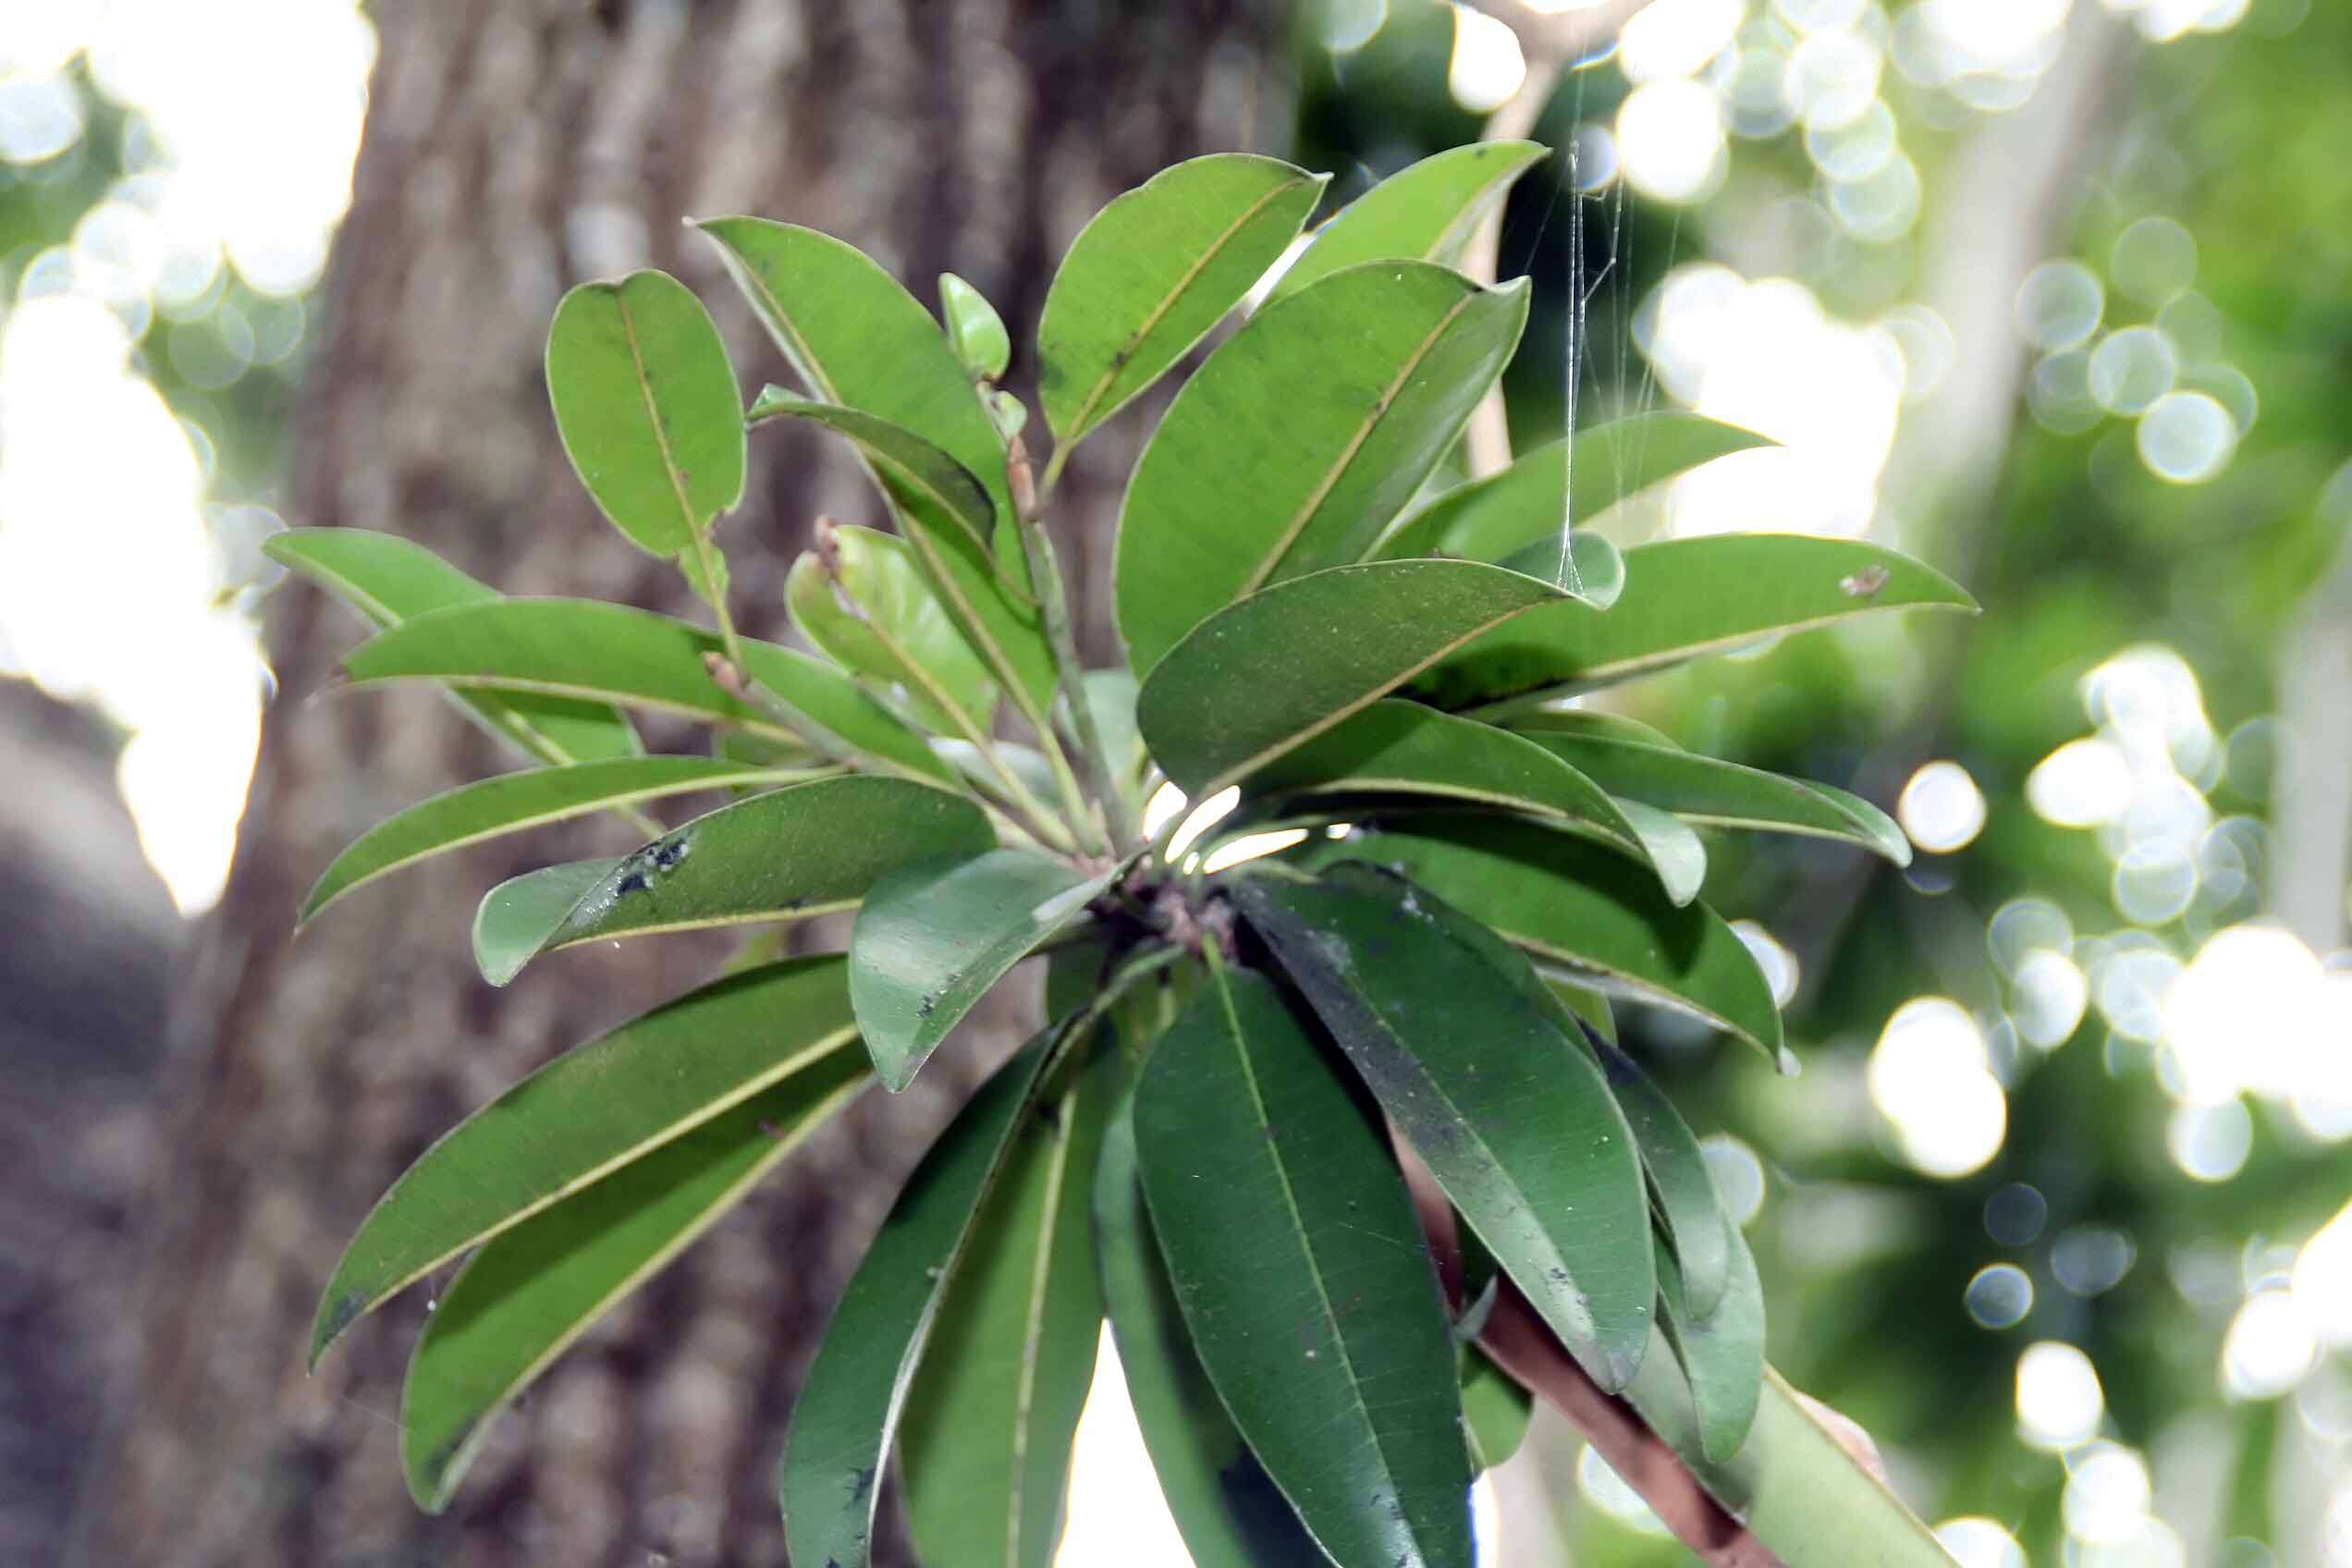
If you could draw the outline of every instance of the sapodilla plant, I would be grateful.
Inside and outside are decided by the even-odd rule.
[[[1174,398],[1126,487],[1113,582],[1127,668],[1084,669],[1045,519],[1070,452],[1239,310],[1318,204],[1321,178],[1254,155],[1187,161],[1111,202],[1072,244],[1045,302],[1034,358],[1051,459],[1033,479],[1004,325],[973,288],[942,278],[943,325],[879,266],[838,238],[749,216],[700,223],[796,379],[743,407],[721,339],[693,293],[658,271],[574,288],[555,312],[545,362],[555,420],[582,483],[629,541],[676,561],[714,614],[716,631],[619,604],[503,596],[398,537],[348,530],[290,531],[269,547],[375,625],[345,663],[352,685],[430,681],[533,764],[400,811],[333,860],[301,917],[425,856],[561,818],[611,813],[647,840],[620,857],[545,867],[490,889],[473,925],[478,965],[494,986],[558,948],[854,910],[846,952],[754,958],[537,1071],[443,1136],[381,1198],[326,1282],[309,1350],[314,1363],[359,1317],[469,1252],[418,1337],[404,1389],[401,1459],[421,1505],[444,1507],[493,1420],[558,1354],[860,1093],[903,1090],[971,1009],[1032,956],[1045,957],[1046,1026],[980,1088],[921,1161],[846,1291],[785,1433],[778,1485],[791,1560],[806,1568],[865,1564],[881,1476],[896,1450],[916,1543],[927,1562],[1046,1564],[1059,1537],[1072,1440],[1107,1317],[1169,1505],[1200,1563],[1467,1568],[1471,1477],[1516,1444],[1529,1396],[1496,1362],[1557,1393],[1545,1355],[1621,1400],[1745,1528],[1788,1562],[1942,1562],[1942,1553],[1766,1368],[1757,1269],[1677,1113],[1614,1040],[1610,995],[1678,1007],[1778,1061],[1787,1057],[1771,992],[1743,943],[1697,897],[1707,827],[1816,835],[1905,859],[1893,825],[1854,796],[1686,753],[1660,733],[1568,700],[1709,653],[1885,609],[1972,607],[1943,576],[1865,541],[1735,534],[1614,549],[1574,525],[1562,445],[1450,489],[1431,478],[1514,349],[1528,309],[1525,279],[1488,288],[1449,267],[1470,227],[1544,151],[1511,142],[1447,152],[1393,177],[1331,220]],[[741,498],[748,427],[815,424],[849,445],[875,481],[887,530],[826,523],[788,579],[802,649],[745,638],[731,622],[717,523]],[[1760,438],[1668,412],[1577,436],[1634,490]],[[1195,842],[1138,826],[1160,788],[1233,809]],[[707,726],[706,753],[646,755],[631,709]],[[683,795],[732,798],[666,833],[642,808]]]

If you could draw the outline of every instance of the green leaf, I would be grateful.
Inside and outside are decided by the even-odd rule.
[[[307,895],[298,920],[307,922],[337,899],[365,884],[429,857],[484,840],[615,806],[691,791],[793,781],[793,775],[764,767],[749,767],[721,759],[687,756],[654,756],[593,762],[486,778],[429,799],[376,824],[334,859]]]
[[[1738,1243],[1737,1228],[1723,1208],[1696,1137],[1665,1095],[1627,1054],[1608,1042],[1593,1041],[1592,1047],[1633,1134],[1678,1267],[1678,1291],[1686,1293],[1692,1314],[1703,1318],[1715,1313],[1732,1279],[1732,1251]]]
[[[1519,706],[1601,687],[1775,635],[1826,625],[1855,615],[1908,607],[1975,610],[1975,601],[1943,575],[1883,547],[1859,541],[1786,534],[1724,534],[1645,545],[1626,553],[1626,593],[1605,615],[1571,600],[1489,635],[1457,652],[1416,683],[1414,693],[1448,709]]]
[[[1162,659],[1144,683],[1136,704],[1139,726],[1158,765],[1178,786],[1198,800],[1243,778],[1347,718],[1487,630],[1559,596],[1550,585],[1485,564],[1452,561],[1412,561],[1339,568],[1275,585],[1218,612]]]
[[[1910,844],[1899,827],[1877,808],[1846,792],[1671,747],[1618,739],[1586,729],[1535,728],[1519,723],[1530,741],[1578,769],[1615,796],[1646,803],[1699,826],[1765,830],[1829,838],[1853,843],[1905,866],[1910,861]]]
[[[1109,202],[1076,237],[1049,287],[1037,330],[1040,393],[1047,422],[1060,446],[1072,446],[1164,374],[1234,307],[1281,254],[1318,201],[1326,178],[1268,157],[1215,153],[1178,164]]]
[[[899,537],[854,526],[820,527],[818,545],[797,558],[788,579],[787,597],[796,627],[821,651],[846,668],[892,687],[917,717],[938,731],[984,736],[992,731],[997,702],[997,685],[928,583],[910,545]]]
[[[473,944],[478,969],[493,986],[505,986],[537,955],[586,942],[671,931],[797,920],[852,907],[889,873],[932,856],[978,852],[993,844],[993,833],[981,808],[958,794],[908,780],[854,776],[815,780],[754,796],[702,815],[619,859],[533,872],[492,888],[476,915]],[[576,885],[583,889],[567,905],[560,895]],[[558,871],[579,871],[578,879],[554,880]]]
[[[860,1063],[841,959],[827,955],[766,965],[701,987],[553,1060],[448,1132],[412,1164],[376,1204],[342,1256],[319,1302],[309,1352],[312,1366],[353,1321],[438,1266],[789,1077],[830,1071],[853,1073]]]
[[[706,544],[699,550],[691,548],[679,552],[672,559],[696,597],[705,604],[717,607],[723,603],[731,584],[731,571],[726,557],[715,543]]]
[[[1617,1029],[1610,998],[1605,993],[1590,986],[1548,975],[1540,977],[1544,987],[1562,1011],[1592,1030],[1599,1038],[1611,1045],[1617,1044]]]
[[[1002,376],[1010,364],[1011,339],[999,314],[975,287],[953,273],[942,273],[939,278],[940,301],[949,338],[965,370],[974,380],[993,382]]]
[[[992,849],[975,855],[934,858],[906,864],[876,884],[854,922],[850,943],[851,989],[857,1015],[881,1081],[893,1092],[902,1090],[948,1033],[1014,965],[1080,916],[1111,879],[1111,873],[1090,877],[1063,862],[1019,849]]]
[[[1152,1052],[1136,1094],[1133,1117],[1142,1177],[1157,1234],[1198,1354],[1237,1426],[1324,1550],[1338,1563],[1468,1568],[1473,1555],[1467,1508],[1468,1466],[1447,1318],[1413,1209],[1377,1120],[1361,1105],[1271,982],[1251,972],[1218,969]]]
[[[1568,559],[1562,564],[1559,538],[1539,539],[1505,557],[1501,563],[1507,568],[1565,585],[1574,597],[1600,611],[1611,607],[1622,594],[1625,580],[1624,559],[1614,545],[1600,533],[1579,530],[1568,535]]]
[[[1569,1351],[1606,1390],[1623,1390],[1636,1369],[1648,1340],[1656,1294],[1647,1194],[1635,1140],[1599,1069],[1504,973],[1454,937],[1421,902],[1416,889],[1392,877],[1383,888],[1244,877],[1234,888],[1235,905],[1269,945],[1386,1112],[1427,1163],[1440,1189]]]
[[[910,1515],[918,1553],[927,1562],[982,1562],[1009,1568],[1050,1568],[1060,1535],[1072,1444],[1094,1374],[1104,1310],[1088,1234],[1089,1179],[1123,1078],[1118,1052],[1093,1051],[1040,1114],[1025,1122],[972,1228],[970,1251],[948,1288],[934,1334],[907,1395],[900,1443]]]
[[[1121,786],[1138,791],[1150,759],[1137,727],[1136,712],[1139,685],[1133,674],[1122,668],[1087,670],[1084,677],[1084,692],[1106,752],[1111,778]]]
[[[1703,849],[1689,829],[1658,813],[1630,815],[1601,788],[1534,741],[1486,725],[1394,698],[1375,703],[1255,773],[1252,789],[1271,794],[1343,791],[1427,795],[1535,814],[1562,829],[1596,839],[1652,865],[1674,903],[1686,903],[1696,895],[1706,867]]]
[[[1782,1030],[1769,986],[1741,938],[1704,903],[1672,906],[1646,872],[1614,853],[1531,823],[1499,817],[1424,814],[1319,845],[1299,859],[1310,867],[1357,858],[1398,872],[1544,962],[1566,967],[1579,978],[1693,1014],[1751,1043],[1777,1063],[1782,1060]]]
[[[548,390],[562,444],[582,484],[610,522],[631,542],[655,555],[672,556],[690,548],[721,514],[740,502],[745,477],[745,444],[737,384],[715,325],[692,291],[663,272],[636,271],[619,282],[581,284],[562,297],[551,324],[545,360]]]
[[[1057,682],[1052,653],[1024,585],[1001,580],[992,548],[986,493],[973,474],[947,453],[910,432],[853,409],[809,401],[769,387],[753,407],[753,420],[778,417],[806,419],[832,429],[855,443],[890,497],[910,543],[963,637],[1037,729],[1043,729]]]
[[[1208,359],[1179,393],[1137,463],[1121,511],[1114,571],[1117,619],[1135,672],[1145,675],[1206,617],[1268,584],[1360,560],[1442,457],[1516,345],[1529,302],[1525,281],[1489,290],[1439,266],[1406,262],[1352,267],[1261,312]]]
[[[1477,1471],[1490,1470],[1509,1460],[1522,1443],[1532,1415],[1532,1398],[1528,1391],[1501,1369],[1474,1344],[1462,1346],[1460,1379],[1464,1427],[1469,1438],[1474,1465]]]
[[[469,1261],[427,1318],[409,1364],[400,1413],[403,1464],[411,1494],[428,1513],[444,1508],[499,1414],[586,1330],[724,1216],[866,1081],[864,1065],[854,1051],[835,1050],[566,1199],[500,1233]]]
[[[1279,1489],[1243,1441],[1199,1361],[1164,1263],[1139,1178],[1130,1106],[1122,1105],[1106,1134],[1094,1182],[1095,1234],[1104,1300],[1133,1409],[1164,1498],[1195,1568],[1268,1568],[1323,1561],[1320,1552]]]
[[[1660,411],[1632,416],[1580,432],[1568,443],[1554,442],[1531,450],[1494,475],[1447,490],[1407,517],[1378,544],[1377,558],[1400,558],[1433,555],[1498,561],[1540,541],[1556,539],[1564,526],[1581,523],[1627,497],[1714,459],[1742,450],[1774,445],[1768,437],[1686,412]]]
[[[899,426],[942,450],[978,479],[990,496],[995,514],[1010,524],[1011,511],[1006,487],[1004,447],[953,349],[930,313],[897,279],[849,243],[812,229],[753,217],[731,216],[704,221],[695,226],[717,246],[725,265],[812,396]]]
[[[425,549],[398,535],[354,528],[296,528],[275,533],[263,545],[266,557],[334,593],[379,630],[435,610],[498,600],[502,595]],[[479,726],[536,760],[556,765],[641,755],[643,748],[627,717],[610,706],[560,697],[448,690],[447,696]]]
[[[1756,1267],[1743,1238],[1734,1230],[1731,1235],[1726,1290],[1712,1313],[1702,1313],[1687,1301],[1676,1256],[1660,1241],[1657,1256],[1662,1330],[1684,1371],[1697,1423],[1700,1450],[1706,1458],[1720,1463],[1733,1459],[1744,1443],[1756,1419],[1765,1368],[1765,1307]]]
[[[1312,242],[1278,280],[1268,301],[1280,300],[1344,267],[1376,260],[1412,259],[1449,265],[1457,262],[1473,232],[1521,176],[1548,154],[1541,143],[1520,141],[1476,142],[1439,153],[1381,180],[1315,231]]]
[[[907,725],[836,668],[790,649],[746,639],[742,643],[750,676],[795,718],[790,726],[769,710],[728,694],[714,680],[704,660],[723,655],[719,639],[686,622],[598,600],[507,599],[439,610],[383,631],[346,657],[345,669],[353,685],[423,678],[463,687],[594,698],[743,729],[779,741],[798,741],[805,732],[839,753],[861,752],[911,776],[952,781],[953,774]]]
[[[1039,1111],[1035,1097],[1055,1038],[1042,1034],[987,1082],[942,1133],[904,1185],[834,1313],[791,1415],[777,1479],[789,1554],[792,1562],[864,1568],[870,1560],[873,1523],[881,1474],[919,1362],[997,1172]]]

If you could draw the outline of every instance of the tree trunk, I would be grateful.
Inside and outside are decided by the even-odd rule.
[[[336,849],[388,811],[508,763],[429,694],[323,695],[359,625],[321,594],[298,586],[275,596],[270,637],[282,691],[268,718],[233,881],[175,989],[173,1083],[146,1280],[125,1312],[131,1373],[83,1498],[74,1560],[94,1564],[781,1562],[770,1475],[790,1400],[846,1276],[900,1177],[949,1107],[938,1090],[864,1104],[562,1361],[498,1431],[446,1518],[420,1516],[400,1484],[395,1427],[399,1369],[432,1293],[416,1290],[354,1331],[313,1378],[301,1369],[309,1312],[338,1250],[374,1198],[435,1134],[539,1062],[707,974],[714,949],[668,937],[560,956],[494,994],[468,962],[472,908],[492,880],[552,858],[619,850],[612,827],[568,828],[447,859],[353,900],[293,940],[296,901]],[[786,372],[680,219],[743,210],[809,223],[860,242],[923,294],[951,266],[1031,326],[1060,250],[1102,201],[1181,155],[1280,140],[1286,126],[1266,67],[1280,42],[1271,0],[1185,0],[1132,8],[1078,0],[423,0],[375,9],[382,38],[365,141],[295,437],[289,518],[402,533],[510,593],[594,594],[686,611],[674,573],[622,544],[590,508],[555,441],[539,372],[545,324],[563,287],[644,264],[678,271],[714,304],[749,387]],[[815,513],[876,520],[854,467],[812,442],[762,437],[749,504],[726,526],[746,630],[778,635],[783,568]],[[1142,422],[1133,414],[1086,450],[1072,476],[1080,516],[1102,522],[1107,477],[1132,456]],[[1094,526],[1071,540],[1080,578],[1107,556]]]

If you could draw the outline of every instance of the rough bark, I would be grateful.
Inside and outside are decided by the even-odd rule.
[[[771,1563],[782,1561],[769,1476],[788,1403],[851,1264],[949,1100],[937,1088],[862,1107],[564,1361],[498,1432],[447,1517],[422,1518],[402,1492],[394,1439],[399,1368],[431,1292],[411,1292],[306,1378],[300,1354],[311,1305],[342,1243],[374,1197],[434,1134],[536,1063],[708,972],[711,946],[667,938],[561,956],[494,994],[471,973],[465,935],[474,900],[493,879],[555,856],[607,851],[617,829],[567,830],[455,858],[354,900],[294,941],[290,917],[309,877],[369,821],[505,761],[427,694],[324,695],[356,622],[315,592],[294,588],[275,598],[270,641],[279,677],[232,884],[176,986],[174,1109],[153,1206],[157,1238],[139,1298],[126,1305],[128,1378],[117,1427],[86,1486],[76,1559],[89,1563]],[[545,321],[567,284],[649,263],[676,270],[712,300],[749,386],[785,371],[679,219],[737,210],[785,216],[853,238],[925,293],[947,266],[975,281],[1016,324],[1032,324],[1060,248],[1100,202],[1176,156],[1278,139],[1283,107],[1269,87],[1278,8],[1256,0],[1194,0],[1128,8],[1072,0],[422,0],[377,8],[382,43],[352,211],[339,241],[285,508],[292,520],[399,531],[510,592],[597,594],[683,611],[674,576],[619,541],[588,508],[554,440],[538,369]],[[855,470],[816,444],[762,440],[749,505],[727,527],[746,630],[779,633],[781,571],[810,517],[874,518]],[[1104,477],[1134,450],[1133,414],[1076,464],[1071,495],[1099,522]],[[1098,527],[1071,540],[1080,574],[1103,549]]]

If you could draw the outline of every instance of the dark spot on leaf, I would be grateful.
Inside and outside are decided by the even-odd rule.
[[[919,1018],[928,1020],[936,1011],[936,998],[927,993],[919,999],[917,1013]]]
[[[872,1490],[876,1472],[876,1467],[868,1466],[854,1469],[849,1477],[851,1489],[851,1502],[863,1502]]]
[[[643,872],[631,871],[622,877],[617,887],[617,895],[625,896],[631,893],[649,890],[649,882]]]

